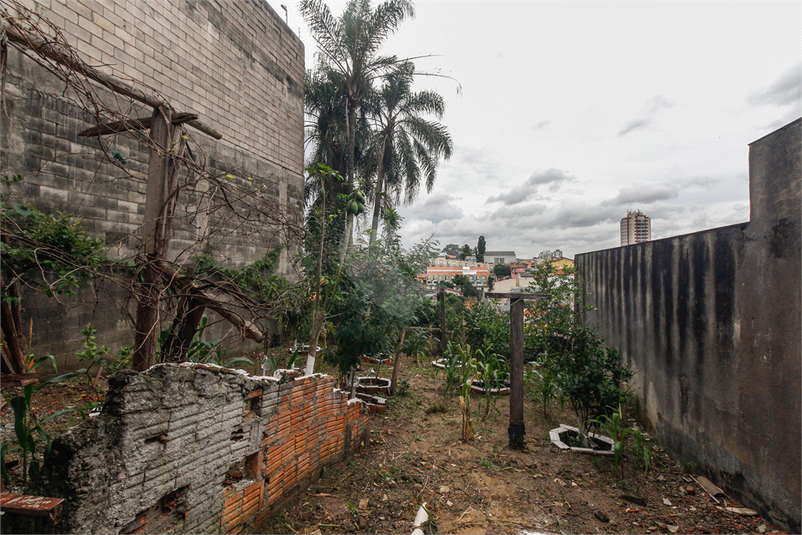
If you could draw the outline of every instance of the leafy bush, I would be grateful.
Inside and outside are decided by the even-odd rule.
[[[620,355],[616,350],[603,347],[602,341],[591,329],[581,326],[574,326],[566,337],[567,349],[549,356],[545,364],[557,373],[557,383],[561,391],[570,403],[577,416],[581,435],[586,436],[586,423],[607,413],[610,409],[626,402],[631,395],[627,383],[632,375],[631,369],[622,363]]]

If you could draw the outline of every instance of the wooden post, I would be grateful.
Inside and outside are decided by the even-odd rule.
[[[524,358],[524,300],[550,299],[551,295],[519,292],[521,293],[488,293],[486,297],[499,299],[505,298],[510,300],[510,421],[508,430],[510,447],[516,449],[524,448],[525,425],[524,420],[524,374],[523,370]]]
[[[143,254],[137,256],[138,269],[142,270],[143,283],[139,287],[138,302],[135,323],[135,340],[132,364],[133,370],[142,371],[155,364],[156,343],[159,335],[159,294],[161,290],[160,275],[153,264],[165,257],[169,240],[172,198],[172,183],[170,179],[175,127],[171,123],[171,112],[167,106],[154,108],[150,134],[151,142],[155,144],[150,153],[143,229]]]
[[[446,317],[445,298],[446,296],[444,287],[441,287],[439,293],[438,298],[440,302],[440,355],[441,357],[445,355],[447,344],[447,332]]]
[[[516,449],[523,448],[525,431],[524,418],[523,366],[524,354],[524,302],[520,299],[511,299],[510,308],[510,420],[508,432],[509,436],[509,447]]]

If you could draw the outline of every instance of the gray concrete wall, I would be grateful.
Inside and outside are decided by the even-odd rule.
[[[112,377],[102,415],[83,422],[55,440],[35,484],[44,495],[66,499],[60,533],[259,533],[259,524],[286,499],[318,477],[322,467],[341,460],[366,442],[369,412],[360,400],[348,400],[348,393],[336,389],[335,378],[319,374],[293,379],[280,373],[278,377],[252,377],[234,370],[198,364],[164,365],[139,373],[127,370]]]
[[[220,131],[225,137],[218,142],[190,128],[190,132],[212,175],[234,174],[241,183],[248,176],[297,222],[302,219],[303,191],[303,100],[304,46],[266,1],[153,0],[148,2],[129,0],[28,0],[22,2],[58,27],[83,60],[106,73],[135,84],[149,93],[162,95],[178,111],[197,111],[201,121]],[[77,133],[95,124],[95,119],[78,105],[78,95],[35,60],[12,45],[9,49],[4,95],[7,113],[0,114],[0,164],[3,174],[21,174],[25,180],[13,191],[45,211],[60,210],[83,219],[83,225],[92,236],[105,239],[110,256],[131,257],[140,243],[137,234],[143,221],[148,152],[145,145],[128,134],[103,137],[107,152],[118,151],[127,161],[123,169],[108,160],[96,138],[78,138]],[[62,366],[72,367],[81,341],[80,331],[90,320],[99,331],[99,342],[115,348],[132,342],[131,330],[123,313],[127,289],[106,284],[98,294],[88,284],[62,306],[26,291],[23,302],[24,325],[33,319],[33,354],[56,354]],[[254,261],[286,240],[266,226],[237,227],[224,208],[214,211],[208,221],[190,221],[181,218],[197,206],[197,198],[180,200],[171,248],[171,258],[185,259],[201,250],[197,239],[204,225],[223,232],[211,241],[217,258],[235,266]],[[116,100],[103,90],[98,93],[131,117],[150,116],[151,110],[125,98]],[[297,248],[282,254],[279,273],[290,278],[297,274],[291,260]],[[228,329],[222,325],[211,337],[222,337]]]
[[[800,163],[802,120],[798,120],[750,144],[751,222],[646,243],[577,255],[578,276],[585,282],[583,300],[597,309],[585,314],[582,321],[598,331],[608,346],[618,349],[635,371],[633,385],[642,419],[654,430],[660,442],[683,461],[697,463],[698,469],[746,504],[759,509],[762,515],[796,533],[800,528],[801,423],[802,297],[801,285],[802,167]]]

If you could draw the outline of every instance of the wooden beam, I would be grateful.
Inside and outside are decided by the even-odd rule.
[[[145,118],[130,119],[102,124],[90,128],[78,133],[78,136],[85,137],[120,133],[127,132],[132,130],[137,131],[151,128],[153,117],[143,117]],[[175,126],[197,119],[198,115],[194,113],[184,113],[173,114],[171,124]]]
[[[77,61],[64,51],[55,43],[46,41],[28,32],[10,24],[7,20],[2,20],[2,28],[10,41],[31,49],[38,54],[63,65],[76,72],[84,75],[117,93],[131,98],[146,105],[156,108],[167,105],[166,101],[144,92],[107,74],[103,73],[92,67]]]
[[[3,18],[1,26],[9,41],[30,49],[42,56],[65,66],[72,70],[89,78],[113,91],[154,108],[169,105],[166,101],[156,96],[144,92],[129,84],[115,78],[77,60],[61,48],[57,43],[46,41],[33,34],[15,26]],[[222,139],[222,133],[202,123],[196,119],[189,120],[187,124],[216,139]]]
[[[489,293],[485,294],[486,297],[498,299],[507,299],[530,300],[550,299],[552,295],[548,294],[524,292],[513,292],[511,293]]]
[[[191,120],[186,123],[189,125],[203,133],[204,133],[217,140],[223,139],[223,134],[211,127],[206,125],[198,120]]]

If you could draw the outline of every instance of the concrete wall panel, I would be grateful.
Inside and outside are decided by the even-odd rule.
[[[683,461],[694,462],[717,483],[774,521],[797,533],[800,528],[801,417],[802,303],[801,167],[800,162],[802,120],[798,120],[750,145],[751,222],[641,244],[578,255],[576,261],[579,276],[587,282],[583,300],[597,309],[584,314],[583,321],[598,331],[608,346],[617,348],[636,373],[632,381],[641,415],[663,444]]]

